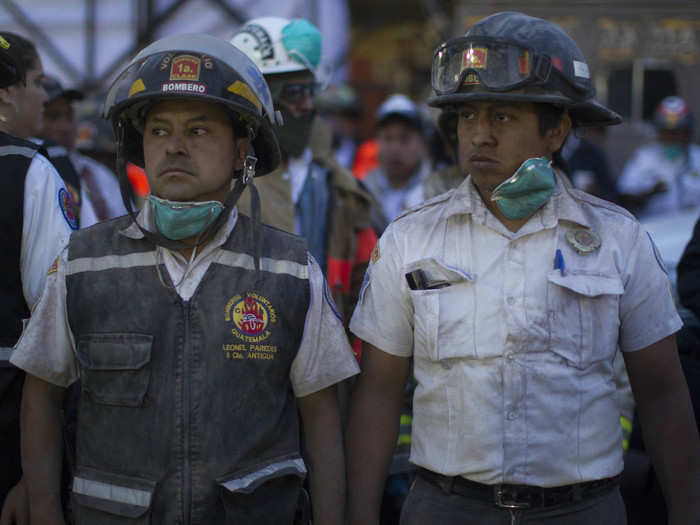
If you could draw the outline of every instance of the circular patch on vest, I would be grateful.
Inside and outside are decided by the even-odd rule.
[[[276,313],[269,300],[266,298],[254,293],[248,293],[243,296],[237,295],[226,304],[225,319],[233,323],[232,334],[247,342],[256,343],[266,339],[271,335],[270,325],[276,323],[277,319]]]
[[[72,230],[78,230],[78,220],[72,204],[71,198],[68,192],[65,188],[61,188],[58,193],[58,203],[62,213],[66,221]]]

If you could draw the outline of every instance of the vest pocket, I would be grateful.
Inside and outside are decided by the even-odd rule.
[[[132,407],[141,407],[150,381],[152,336],[143,334],[109,333],[111,334],[88,334],[80,337],[77,346],[77,355],[80,363],[82,386],[83,390],[94,402],[109,405]]]
[[[227,524],[244,525],[277,525],[292,524],[303,480],[307,472],[303,461],[298,455],[265,462],[245,471],[239,471],[216,480],[220,488],[220,496],[224,506]]]
[[[619,329],[619,297],[625,290],[618,276],[610,276],[569,273],[563,278],[559,270],[553,270],[548,275],[549,285],[547,303],[550,328],[550,347],[553,352],[566,360],[572,366],[583,369],[595,362],[608,358],[612,359],[616,348]]]
[[[145,525],[151,522],[151,508],[152,498],[156,483],[148,480],[102,472],[92,469],[83,468],[78,470],[73,482],[73,490],[72,495],[74,516],[76,525],[114,525],[127,523],[135,525]]]

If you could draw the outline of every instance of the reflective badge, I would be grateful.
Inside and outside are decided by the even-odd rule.
[[[486,69],[487,65],[488,49],[481,47],[473,47],[464,51],[462,59],[461,71],[468,69]]]
[[[59,258],[61,256],[57,256],[54,261],[52,265],[50,267],[47,272],[47,275],[50,275],[56,273],[58,268]]]
[[[1,36],[0,37],[0,47],[1,47],[6,50],[10,48],[10,44]]]
[[[278,349],[277,345],[262,344],[271,334],[271,328],[277,321],[277,315],[269,300],[255,293],[248,293],[244,295],[237,295],[228,302],[225,309],[225,320],[232,323],[231,333],[239,340],[234,343],[221,345],[226,359],[249,359],[269,361],[274,360]]]
[[[260,111],[262,107],[260,102],[248,85],[243,82],[237,80],[226,89],[230,92],[244,98],[250,102]]]
[[[71,229],[76,230],[78,229],[78,219],[73,207],[72,201],[68,192],[65,188],[61,188],[58,193],[58,203],[64,217]]]
[[[473,72],[469,72],[465,77],[464,82],[463,80],[463,85],[476,85],[480,84],[480,80],[479,76],[475,73]]]
[[[141,78],[139,78],[133,82],[129,90],[129,92],[128,96],[130,97],[142,91],[146,90],[145,84]]]
[[[519,74],[523,76],[528,75],[530,71],[530,56],[529,51],[525,51],[523,55],[519,57]]]
[[[592,252],[598,249],[601,245],[601,239],[596,233],[588,229],[576,229],[574,230],[570,230],[566,232],[566,239],[574,248],[579,254],[584,255]]]
[[[170,81],[180,81],[182,80],[195,81],[199,80],[200,68],[200,59],[191,55],[179,55],[172,60],[170,72]]]

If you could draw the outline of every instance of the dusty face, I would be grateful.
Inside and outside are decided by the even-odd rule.
[[[43,115],[43,124],[40,132],[40,136],[51,140],[63,146],[68,150],[72,150],[75,144],[77,126],[74,120],[74,115],[72,103],[67,97],[59,97],[45,104]]]
[[[425,144],[419,132],[412,125],[397,118],[390,120],[381,126],[377,132],[378,154],[378,161],[380,166],[393,186],[400,187],[406,184],[424,159],[427,153]]]
[[[8,93],[15,109],[12,119],[11,134],[23,138],[39,135],[42,124],[44,105],[48,98],[43,85],[43,67],[41,62],[38,58],[35,65],[26,72],[26,83],[20,82],[8,88]]]
[[[471,175],[483,198],[487,199],[493,189],[513,174],[525,160],[535,157],[544,157],[551,158],[552,154],[560,148],[567,135],[570,125],[569,117],[564,117],[556,129],[550,129],[543,138],[540,132],[538,115],[534,104],[523,102],[489,101],[474,101],[462,104],[458,108],[458,137],[459,163],[462,170]]]
[[[159,102],[147,115],[144,130],[143,145],[146,175],[153,194],[159,197],[175,201],[204,201],[213,200],[224,201],[229,192],[233,171],[242,168],[248,144],[248,137],[234,137],[230,115],[220,106],[210,102],[178,99]]]

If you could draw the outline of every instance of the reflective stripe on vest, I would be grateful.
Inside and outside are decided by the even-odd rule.
[[[6,146],[0,146],[0,156],[13,155],[18,155],[27,157],[32,158],[37,152],[36,150],[29,147],[16,146],[12,145]]]
[[[149,508],[151,504],[152,492],[145,490],[120,486],[98,481],[82,478],[75,476],[73,484],[73,491],[74,493],[109,501],[142,507],[145,509]]]
[[[303,459],[295,458],[273,463],[258,471],[249,474],[243,477],[230,480],[222,483],[225,488],[232,492],[242,492],[246,493],[251,492],[262,482],[272,477],[277,477],[284,471],[291,473],[295,473],[303,477],[307,471]]]
[[[0,347],[0,361],[9,361],[11,355],[13,351],[13,348],[7,347]]]
[[[92,271],[102,271],[119,268],[123,269],[156,265],[157,251],[151,251],[122,255],[113,255],[91,258],[80,258],[69,261],[68,267],[66,271],[66,275],[74,275],[80,273]],[[292,261],[267,258],[261,258],[261,270],[277,274],[286,274],[301,279],[308,279],[308,266]],[[254,270],[254,259],[251,255],[223,250],[214,261],[223,265],[250,270]]]

